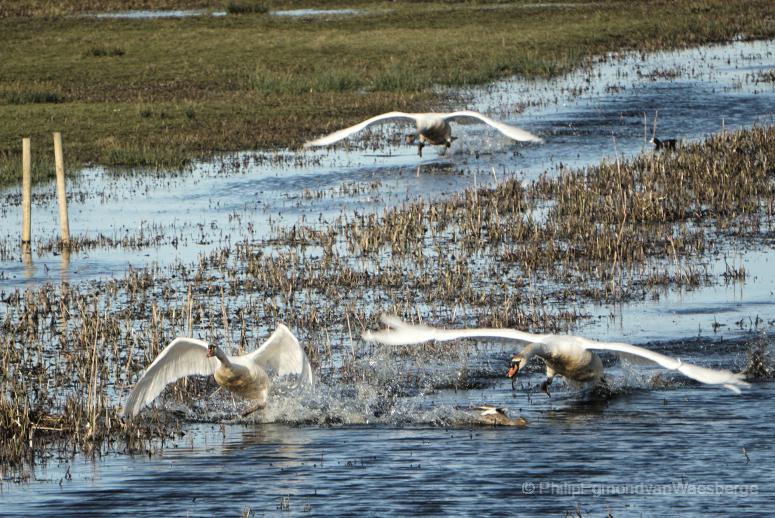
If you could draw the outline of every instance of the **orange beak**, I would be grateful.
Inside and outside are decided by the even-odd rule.
[[[519,363],[514,361],[511,365],[507,375],[510,378],[512,378],[518,374],[519,370]]]

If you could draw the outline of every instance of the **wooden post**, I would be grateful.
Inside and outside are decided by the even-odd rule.
[[[57,194],[59,204],[60,220],[61,239],[64,246],[68,246],[70,241],[69,228],[69,224],[66,195],[64,167],[61,134],[60,132],[53,132],[56,174]]]
[[[30,138],[23,138],[22,145],[22,202],[23,216],[22,239],[22,246],[29,246],[31,242],[31,157]]]

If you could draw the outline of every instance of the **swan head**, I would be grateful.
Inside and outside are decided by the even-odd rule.
[[[525,367],[529,359],[522,356],[518,354],[512,357],[509,370],[507,374],[508,378],[513,378],[517,376],[520,370]]]

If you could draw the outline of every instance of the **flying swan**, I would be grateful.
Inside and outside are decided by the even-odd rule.
[[[449,123],[454,120],[465,118],[474,119],[484,123],[496,129],[508,137],[518,141],[543,142],[542,139],[522,129],[499,122],[476,112],[464,110],[450,113],[416,113],[390,112],[375,116],[353,126],[339,130],[326,136],[305,143],[304,148],[330,145],[374,124],[396,121],[413,121],[416,126],[416,134],[410,134],[406,136],[406,143],[411,144],[418,140],[418,154],[422,157],[422,150],[425,144],[442,145],[449,148],[453,140],[451,128]]]
[[[271,380],[267,371],[271,371],[275,377],[290,375],[297,376],[301,384],[311,385],[313,381],[310,364],[297,339],[285,325],[280,324],[266,342],[253,352],[239,356],[229,356],[215,345],[194,338],[178,337],[165,348],[145,371],[137,382],[126,403],[124,413],[128,417],[135,417],[144,406],[152,402],[168,384],[188,375],[213,375],[218,385],[248,400],[254,401],[252,405],[243,413],[243,417],[266,406]]]
[[[602,361],[593,350],[603,350],[632,355],[654,362],[667,369],[676,370],[685,376],[706,384],[721,385],[739,395],[742,388],[751,386],[744,379],[745,375],[724,370],[717,370],[686,363],[650,350],[624,343],[597,341],[570,335],[535,334],[512,329],[478,328],[451,330],[408,324],[397,318],[382,316],[382,322],[393,329],[364,333],[364,339],[390,345],[404,345],[417,344],[429,341],[446,341],[464,338],[498,338],[528,342],[527,346],[512,358],[508,376],[513,379],[534,356],[544,360],[547,378],[540,387],[548,394],[548,388],[556,374],[562,375],[568,379],[580,382],[591,382],[597,385],[605,385]]]

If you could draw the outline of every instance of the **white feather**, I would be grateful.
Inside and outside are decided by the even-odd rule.
[[[326,136],[305,143],[303,147],[325,146],[334,143],[366,128],[374,124],[401,120],[406,121],[416,122],[417,118],[416,114],[412,114],[400,112],[390,112],[375,116],[353,126],[339,130]]]
[[[506,136],[514,140],[540,143],[544,141],[535,135],[520,128],[496,121],[477,112],[464,110],[441,115],[448,121],[464,118],[472,118],[480,121],[496,129]]]
[[[125,415],[137,415],[142,408],[154,400],[168,384],[186,376],[195,375],[214,375],[219,363],[215,357],[207,357],[208,344],[204,341],[192,338],[178,337],[168,345],[164,349],[144,372],[133,389],[125,405]]]
[[[274,332],[258,349],[246,355],[266,370],[271,369],[278,376],[286,376],[290,375],[297,376],[302,384],[311,385],[313,381],[311,366],[303,349],[294,335],[285,325],[279,324]]]

